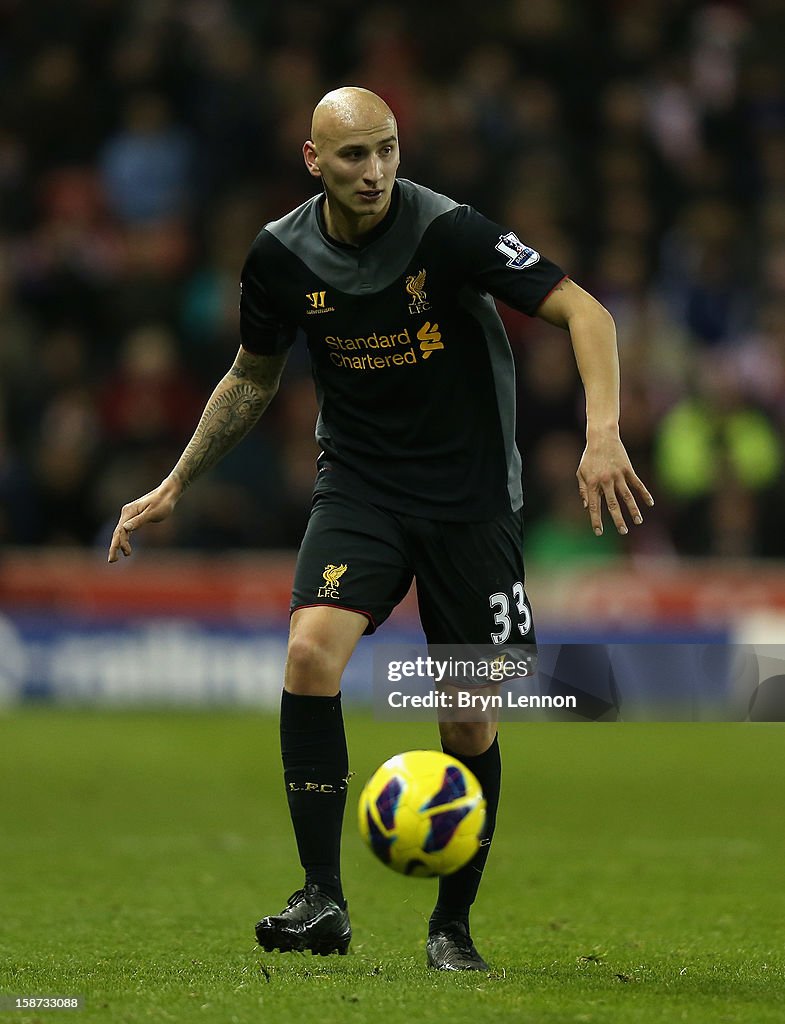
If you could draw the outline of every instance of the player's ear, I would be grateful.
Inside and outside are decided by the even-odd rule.
[[[303,150],[303,155],[306,166],[310,174],[315,177],[321,177],[321,172],[318,165],[318,156],[313,142],[309,140],[304,143]]]

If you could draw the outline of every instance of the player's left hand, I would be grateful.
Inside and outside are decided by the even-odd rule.
[[[618,433],[589,437],[576,474],[583,507],[588,511],[592,528],[597,536],[602,535],[603,529],[601,509],[603,499],[619,534],[626,535],[628,530],[623,511],[625,505],[633,524],[639,525],[644,521],[634,493],[649,507],[654,506],[654,499],[635,472]]]

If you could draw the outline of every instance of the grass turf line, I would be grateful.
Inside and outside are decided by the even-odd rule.
[[[435,745],[435,728],[346,715],[352,767],[356,774],[347,811],[344,875],[355,935],[349,957],[264,954],[253,940],[253,924],[260,915],[278,911],[301,881],[282,788],[275,718],[248,714],[104,713],[45,710],[18,711],[0,718],[0,994],[84,994],[87,1006],[76,1021],[275,1021],[363,1022],[373,1018],[474,1024],[492,1013],[522,1023],[780,1022],[785,965],[785,897],[783,893],[782,726],[741,724],[507,725],[502,734],[504,769],[502,814],[487,873],[473,917],[473,935],[494,974],[444,976],[424,968],[424,938],[436,883],[398,877],[378,864],[362,846],[354,825],[355,802],[363,782],[383,759],[403,749]],[[60,1012],[2,1014],[20,1024],[63,1019]]]

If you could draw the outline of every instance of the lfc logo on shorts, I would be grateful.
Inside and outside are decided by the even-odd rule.
[[[409,313],[412,315],[420,313],[430,309],[430,304],[426,300],[426,293],[424,289],[426,275],[426,271],[423,267],[417,274],[406,277],[406,291],[412,297],[408,309]]]
[[[342,564],[337,566],[331,563],[325,566],[323,573],[324,586],[320,587],[317,593],[317,597],[322,598],[328,597],[334,599],[339,598],[339,593],[340,579],[347,570],[347,564]]]

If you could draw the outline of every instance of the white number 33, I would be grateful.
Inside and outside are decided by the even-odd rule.
[[[503,592],[498,592],[491,595],[489,599],[490,606],[494,614],[494,624],[501,627],[500,632],[491,633],[491,639],[494,644],[504,644],[509,638],[512,627],[510,615],[510,602],[507,594]],[[517,625],[521,635],[524,636],[530,631],[532,623],[531,612],[526,601],[526,596],[522,582],[517,582],[513,585],[512,593],[520,619]]]

